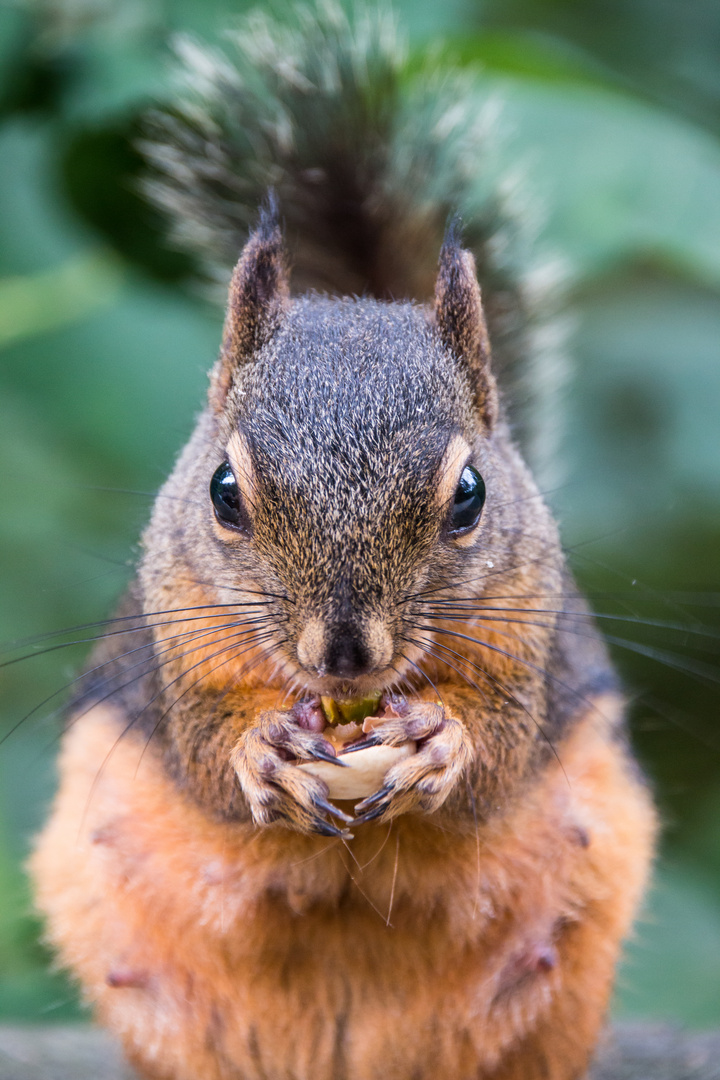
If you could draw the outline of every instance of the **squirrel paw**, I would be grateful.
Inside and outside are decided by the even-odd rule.
[[[288,711],[273,710],[260,714],[256,724],[241,736],[231,756],[231,761],[256,824],[265,825],[281,821],[302,832],[349,839],[351,834],[326,819],[326,814],[346,824],[354,820],[327,801],[328,789],[322,781],[295,768],[296,761],[322,760],[344,767],[330,744],[313,727],[313,704],[300,703]]]
[[[418,742],[418,752],[388,770],[382,788],[356,805],[354,825],[376,820],[384,821],[413,810],[432,812],[438,809],[450,794],[469,764],[471,757],[471,743],[462,722],[447,715],[441,705],[430,702],[421,701],[414,703],[399,702],[392,710],[397,716],[385,721],[360,743],[354,744],[352,749],[382,744],[395,745],[410,741]]]

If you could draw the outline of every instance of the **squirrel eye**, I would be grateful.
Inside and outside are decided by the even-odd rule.
[[[485,501],[486,493],[485,483],[477,470],[472,465],[467,465],[461,475],[455,495],[454,504],[450,520],[450,532],[454,535],[466,533],[477,524]]]
[[[217,520],[224,526],[239,529],[247,527],[247,517],[235,477],[229,464],[226,460],[218,468],[213,475],[210,484],[210,494]]]

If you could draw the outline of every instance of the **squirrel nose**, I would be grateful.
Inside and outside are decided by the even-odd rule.
[[[390,663],[393,653],[393,641],[391,633],[382,618],[370,616],[362,620],[327,621],[317,617],[310,618],[300,634],[297,643],[297,657],[300,664],[307,670],[322,677],[352,679],[381,670]]]
[[[325,657],[325,670],[328,675],[338,677],[353,678],[367,673],[374,669],[374,665],[370,651],[364,642],[362,636],[354,627],[347,625],[341,625],[329,634],[329,639]]]

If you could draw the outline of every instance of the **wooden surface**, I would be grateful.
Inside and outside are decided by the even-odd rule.
[[[134,1074],[124,1063],[118,1046],[103,1032],[88,1025],[51,1025],[40,1027],[13,1025],[0,1025],[0,1080],[134,1080]]]
[[[720,1032],[704,1033],[687,1033],[675,1028],[637,1024],[619,1026],[606,1038],[590,1080],[720,1080]]]
[[[134,1074],[124,1065],[117,1045],[104,1033],[89,1026],[63,1025],[40,1027],[24,1027],[17,1025],[0,1025],[0,1080],[134,1080]],[[625,1025],[617,1028],[607,1038],[589,1080],[720,1080],[720,1033],[688,1034],[669,1028],[644,1025]]]

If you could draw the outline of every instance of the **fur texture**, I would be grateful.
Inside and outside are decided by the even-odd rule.
[[[654,819],[647,793],[628,756],[620,701],[608,657],[565,565],[555,525],[513,440],[491,359],[494,323],[485,313],[473,257],[453,227],[444,240],[429,303],[293,293],[277,206],[269,199],[233,273],[220,357],[212,372],[208,403],[153,511],[134,585],[90,665],[84,692],[74,704],[61,765],[61,792],[32,866],[52,942],[146,1077],[167,1080],[492,1080],[575,1080],[587,1065],[606,1008],[617,953],[638,901],[652,852]],[[278,80],[311,110],[308,139],[324,129],[333,101],[347,111],[375,86],[376,109],[384,111],[383,20],[354,38],[331,7],[304,68],[284,51]],[[378,790],[354,806],[331,804],[326,785],[296,764],[318,759],[344,767],[324,733],[320,697],[364,698],[382,693],[378,718],[354,747],[413,743],[417,751],[390,768]],[[356,243],[342,230],[328,245],[327,273],[358,268]],[[368,216],[380,191],[378,173],[355,208],[367,251],[384,236]],[[226,69],[208,69],[224,88],[217,108],[233,111],[247,91],[231,96]],[[393,249],[411,275],[431,273],[412,245]],[[328,193],[306,205],[325,244]],[[187,198],[198,197],[199,162],[189,154]],[[353,176],[366,175],[368,146],[360,139]],[[391,187],[377,219],[396,224]],[[411,199],[406,226],[424,244]],[[371,160],[395,160],[392,138]],[[186,156],[189,127],[180,125],[178,153]],[[255,78],[270,78],[263,52]]]
[[[614,681],[607,657],[564,566],[556,529],[494,406],[490,362],[471,258],[459,248],[443,251],[434,312],[408,304],[311,297],[289,300],[276,227],[265,219],[240,258],[232,286],[221,356],[212,376],[209,405],[155,508],[136,582],[113,631],[92,659],[91,684],[75,709],[55,814],[39,845],[34,870],[52,939],[144,1075],[179,1080],[198,1078],[435,1077],[570,1080],[584,1069],[605,1010],[615,957],[642,888],[652,844],[653,816],[645,790],[629,766],[618,699],[596,697]],[[295,768],[295,762],[335,756],[322,733],[317,695],[364,696],[385,691],[384,722],[367,741],[416,742],[417,753],[390,769],[380,790],[353,808],[331,805],[323,782]],[[452,531],[456,485],[469,460],[484,475],[488,496],[476,526],[460,536]],[[207,484],[223,458],[232,465],[239,516],[233,527],[213,513]],[[114,634],[139,634],[134,648],[118,655]]]
[[[524,796],[476,831],[464,823],[400,818],[388,825],[369,826],[351,843],[294,835],[290,846],[285,831],[215,823],[178,794],[155,756],[136,735],[116,743],[125,717],[102,708],[88,714],[71,732],[62,755],[63,782],[55,814],[33,862],[42,906],[50,918],[54,943],[79,976],[101,1019],[120,1034],[141,1075],[166,1080],[265,1080],[288,1076],[328,1080],[435,1080],[439,1079],[548,1080],[580,1076],[603,1014],[618,949],[644,884],[647,848],[655,827],[649,801],[613,734],[618,702],[609,698],[595,700],[568,738],[559,744],[559,756]]]

